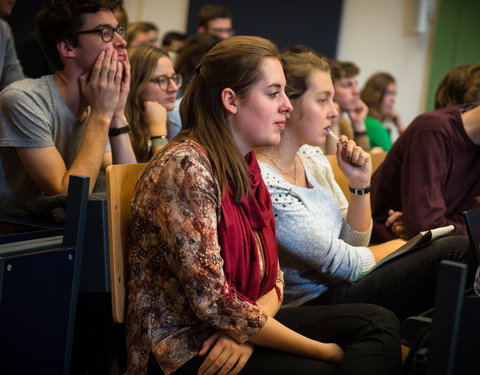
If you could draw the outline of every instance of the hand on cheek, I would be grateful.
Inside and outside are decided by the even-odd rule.
[[[120,89],[121,76],[123,69],[119,69],[117,52],[112,47],[107,47],[105,50],[100,52],[93,65],[91,72],[86,71],[79,78],[80,88],[85,99],[92,109],[92,111],[104,116],[111,118],[117,105]]]

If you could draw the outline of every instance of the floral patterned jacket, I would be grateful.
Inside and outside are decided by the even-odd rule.
[[[198,354],[204,340],[217,331],[227,334],[238,342],[243,343],[265,325],[267,315],[257,306],[233,297],[228,297],[224,287],[223,261],[220,255],[217,232],[220,215],[221,192],[217,180],[213,177],[211,165],[206,152],[192,140],[179,143],[171,143],[151,161],[139,182],[132,203],[131,226],[127,252],[127,330],[128,374],[142,374],[146,372],[148,357],[153,352],[163,372],[168,375]],[[280,272],[277,284],[283,291],[283,279]]]

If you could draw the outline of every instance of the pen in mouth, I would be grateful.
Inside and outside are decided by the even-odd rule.
[[[326,128],[327,131],[329,135],[333,137],[335,140],[341,144],[343,148],[347,148],[347,144],[338,137],[330,128]]]

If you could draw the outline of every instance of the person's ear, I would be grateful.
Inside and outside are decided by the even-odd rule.
[[[204,33],[206,32],[206,28],[203,26],[198,26],[197,29],[197,33],[200,34]]]
[[[226,88],[222,90],[221,97],[222,103],[225,108],[228,112],[232,114],[236,114],[238,109],[237,106],[238,102],[238,98],[233,90],[229,88]]]
[[[61,55],[67,57],[76,57],[75,51],[73,47],[70,42],[64,40],[57,43],[57,49],[60,54]]]

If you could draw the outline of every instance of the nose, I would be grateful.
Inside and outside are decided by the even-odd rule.
[[[119,33],[115,32],[114,33],[114,37],[113,42],[115,47],[118,48],[126,48],[127,44],[127,43],[125,40]]]
[[[170,92],[174,92],[178,91],[179,88],[175,82],[171,77],[169,80],[169,83],[167,87],[167,91]]]
[[[284,99],[282,104],[281,105],[280,109],[281,113],[287,114],[291,112],[292,112],[293,108],[292,104],[291,104],[289,99],[286,95],[285,92],[283,95]]]
[[[228,31],[224,30],[225,31],[220,31],[217,35],[219,38],[224,39],[228,39],[231,35],[232,34]]]
[[[327,114],[328,119],[332,120],[338,117],[338,111],[337,106],[332,100],[330,104],[330,109],[328,113]]]
[[[357,83],[354,83],[352,86],[352,91],[353,95],[358,96],[359,96],[360,92],[360,91],[359,87]]]

